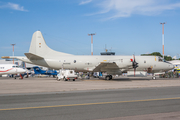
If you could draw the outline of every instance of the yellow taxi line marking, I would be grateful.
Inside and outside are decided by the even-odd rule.
[[[175,97],[177,98],[167,98],[153,99],[138,100],[125,101],[121,101],[107,102],[92,103],[75,104],[63,105],[48,106],[44,106],[30,107],[18,108],[14,108],[0,109],[0,111],[16,110],[31,109],[47,108],[52,108],[61,107],[78,106],[93,105],[109,104],[120,103],[126,103],[141,102],[155,101],[168,100],[175,100],[180,99],[180,97]]]

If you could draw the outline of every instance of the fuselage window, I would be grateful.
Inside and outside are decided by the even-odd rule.
[[[146,61],[143,62],[146,63]]]
[[[76,60],[74,60],[74,63],[76,63]]]

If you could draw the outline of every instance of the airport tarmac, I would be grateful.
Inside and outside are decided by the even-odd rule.
[[[159,78],[156,80],[152,80],[151,77],[143,78],[131,78],[125,77],[117,78],[113,80],[103,80],[95,78],[86,80],[66,81],[58,81],[54,78],[25,78],[22,80],[10,78],[0,78],[0,115],[2,120],[18,120],[23,119],[30,120],[34,119],[41,120],[48,120],[50,119],[57,120],[61,119],[66,120],[74,119],[72,120],[85,120],[83,119],[92,120],[132,120],[136,119],[141,120],[147,119],[155,120],[157,119],[162,120],[166,119],[177,120],[180,118],[179,113],[180,115],[180,99],[179,95],[180,85],[180,78]]]
[[[82,80],[79,79],[75,81],[58,81],[54,78],[50,77],[46,78],[40,78],[31,77],[22,79],[5,78],[0,78],[0,95],[19,94],[28,94],[41,93],[39,94],[46,93],[50,93],[74,91],[96,90],[108,90],[133,88],[160,87],[169,87],[180,86],[180,78],[159,78],[156,80],[152,80],[151,77],[136,78],[132,78],[124,77],[116,78],[113,80],[104,80],[95,78]]]
[[[158,88],[135,88],[125,89],[107,90],[83,91],[59,93],[40,94],[12,95],[4,96],[0,96],[0,120],[180,120],[180,87],[160,87]]]

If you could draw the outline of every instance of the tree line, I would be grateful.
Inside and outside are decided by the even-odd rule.
[[[163,57],[161,54],[162,53],[156,52],[152,52],[154,53],[146,54],[141,54],[141,56],[158,56]],[[176,60],[174,59],[170,56],[164,56],[165,57],[163,58],[167,61]],[[180,61],[180,58],[179,59]]]

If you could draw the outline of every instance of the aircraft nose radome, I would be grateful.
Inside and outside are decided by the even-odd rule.
[[[172,65],[173,68],[172,69],[176,68],[175,67],[175,65]]]
[[[19,73],[23,73],[27,71],[21,68],[19,68],[18,71]]]
[[[171,69],[174,69],[175,67],[172,63],[170,66]]]

